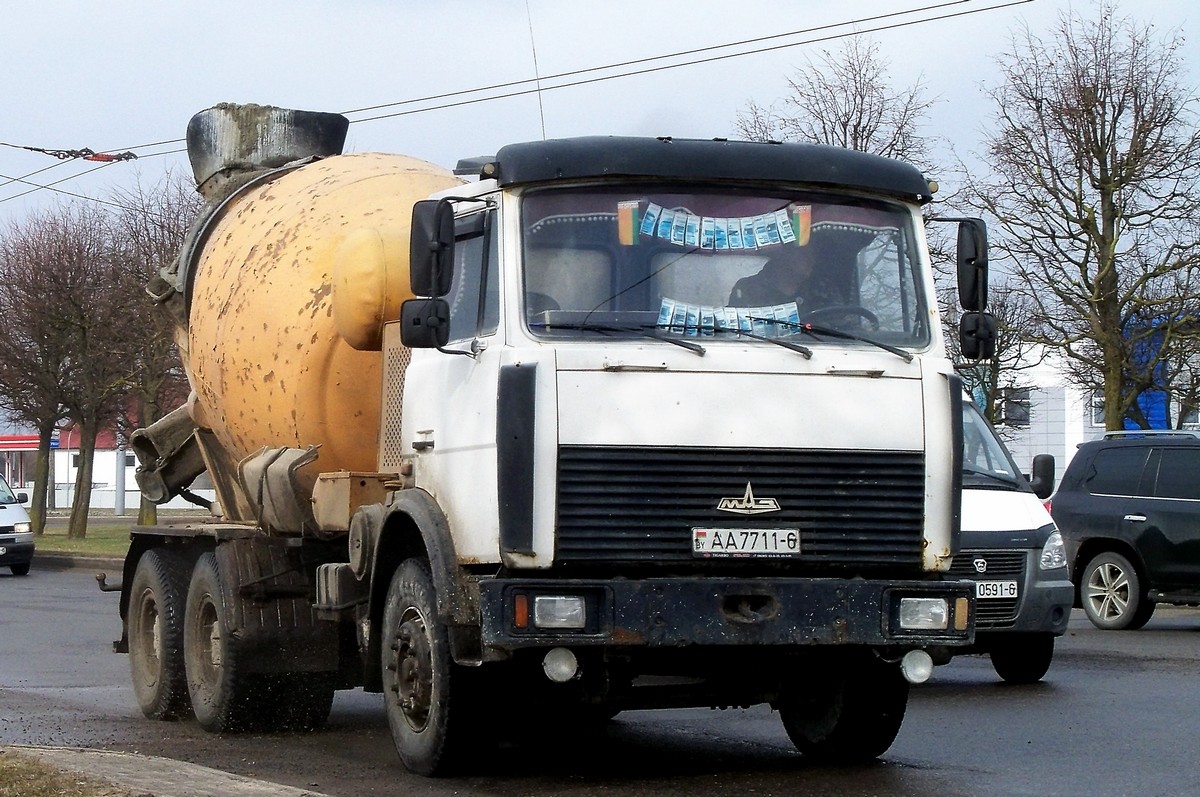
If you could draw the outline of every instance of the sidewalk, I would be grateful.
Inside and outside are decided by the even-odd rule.
[[[324,793],[254,779],[171,759],[110,751],[32,746],[10,746],[2,749],[37,758],[50,766],[98,778],[138,794],[159,797],[330,797]]]

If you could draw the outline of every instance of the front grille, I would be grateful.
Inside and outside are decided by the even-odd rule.
[[[1016,580],[1020,591],[1024,590],[1027,555],[1025,550],[962,550],[955,556],[950,572],[952,576],[974,580]],[[976,602],[976,628],[994,628],[1012,625],[1015,621],[1019,610],[1021,594],[1016,598],[981,599]],[[982,573],[978,572],[975,562],[978,558],[986,561],[986,570]]]
[[[601,447],[564,446],[558,450],[557,563],[666,563],[695,561],[691,553],[692,528],[800,528],[801,537],[800,564],[864,569],[874,567],[920,569],[922,557],[925,476],[922,452],[697,448]],[[752,515],[733,514],[715,509],[722,498],[743,498],[749,482],[756,498],[775,498],[781,511]]]

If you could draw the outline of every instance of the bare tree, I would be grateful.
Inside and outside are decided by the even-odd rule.
[[[50,479],[51,447],[54,432],[67,417],[67,408],[64,403],[65,384],[69,376],[72,353],[60,330],[55,312],[56,299],[61,288],[54,269],[49,267],[44,256],[54,235],[50,216],[39,216],[19,224],[10,224],[0,237],[0,316],[5,320],[0,326],[0,403],[10,417],[37,430],[39,441],[34,466],[34,484],[30,515],[34,533],[39,536],[44,531]]]
[[[91,496],[93,458],[98,432],[110,422],[127,379],[128,318],[114,298],[113,289],[120,279],[111,254],[109,217],[95,206],[78,203],[51,208],[8,230],[3,242],[5,307],[7,324],[4,334],[18,358],[0,367],[0,374],[12,379],[3,386],[10,402],[25,405],[19,416],[39,429],[39,458],[35,465],[34,514],[43,525],[47,489],[50,437],[56,423],[68,418],[79,437],[74,495],[68,533],[72,537],[84,537]],[[22,368],[33,371],[29,378],[19,375]],[[47,464],[44,473],[40,463],[44,454]],[[22,363],[20,354],[30,357]]]
[[[1044,325],[1034,341],[1063,352],[1078,383],[1103,387],[1106,428],[1121,429],[1147,379],[1181,336],[1195,334],[1190,316],[1198,295],[1200,192],[1200,137],[1193,113],[1197,98],[1182,80],[1179,34],[1159,40],[1149,27],[1119,16],[1106,4],[1097,18],[1062,15],[1050,41],[1043,41],[1024,26],[1013,34],[1009,51],[998,57],[1003,82],[990,92],[996,108],[986,159],[994,174],[970,183],[971,204],[998,220],[1000,235],[993,235],[993,248],[1008,257]]]
[[[919,133],[920,127],[934,101],[925,98],[925,88],[921,80],[906,88],[892,89],[890,62],[880,56],[879,45],[868,37],[849,37],[841,51],[822,50],[819,60],[809,59],[788,82],[790,94],[765,107],[751,101],[735,121],[739,134],[750,140],[804,141],[839,146],[905,160],[927,170],[929,166],[929,141]]]
[[[136,330],[133,342],[133,372],[128,395],[118,419],[118,432],[126,439],[134,429],[148,426],[162,417],[166,409],[182,405],[188,393],[188,385],[173,332],[175,325],[165,312],[155,304],[144,288],[153,276],[177,257],[188,230],[202,203],[191,182],[168,172],[159,182],[147,188],[139,182],[133,189],[115,194],[114,198],[124,209],[116,215],[114,234],[123,277],[120,287]],[[139,523],[148,524],[156,521],[156,505],[143,498],[139,510]]]
[[[1031,299],[1010,283],[1002,283],[990,289],[989,310],[995,318],[997,327],[996,355],[988,361],[967,361],[959,351],[957,334],[947,334],[947,344],[965,389],[982,402],[981,409],[988,420],[994,424],[1002,422],[1002,399],[1005,392],[1030,386],[1023,373],[1040,365],[1045,359],[1046,348],[1031,341],[1040,334],[1040,322]],[[958,330],[957,290],[951,287],[942,289],[940,299],[944,324],[947,330]]]

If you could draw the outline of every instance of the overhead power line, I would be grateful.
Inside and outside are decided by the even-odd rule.
[[[136,160],[138,156],[130,151],[118,153],[106,152],[97,152],[89,148],[69,150],[61,149],[50,149],[38,147],[18,145],[0,142],[0,146],[26,150],[48,155],[63,160],[81,159],[90,161],[109,162]]]
[[[363,107],[341,112],[348,115],[464,97],[460,100],[350,120],[355,124],[451,108],[653,73],[834,40],[851,36],[881,32],[1026,4],[1035,0],[1006,0],[985,6],[866,27],[862,26],[972,3],[980,0],[946,0],[920,7],[720,44],[519,80]],[[33,147],[17,147],[60,157],[64,164],[76,159],[102,160],[108,163],[138,158],[131,150],[181,143],[185,140],[179,138],[135,146],[119,154],[94,152],[90,150],[52,150]],[[0,198],[0,203],[21,197],[38,190],[46,189],[72,196],[80,196],[52,186],[91,173],[92,169],[43,186],[26,180],[43,169],[18,178],[0,176],[0,187],[16,182],[33,186],[30,190],[8,197]],[[807,38],[711,55],[706,54],[799,37]],[[682,58],[687,60],[636,69],[628,68]],[[170,150],[143,157],[171,154],[184,150]],[[475,95],[496,91],[504,92],[480,97]],[[610,74],[599,74],[613,70],[625,70]],[[826,31],[839,31],[813,37]],[[18,146],[0,142],[0,146]]]

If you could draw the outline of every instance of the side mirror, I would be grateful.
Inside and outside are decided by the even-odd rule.
[[[1039,454],[1034,456],[1030,484],[1036,496],[1044,500],[1050,497],[1053,492],[1055,484],[1055,460],[1052,454]]]
[[[410,233],[410,252],[409,265],[410,287],[417,296],[441,297],[449,293],[453,274],[454,250],[454,206],[447,200],[438,200],[422,200],[414,203]]]
[[[988,276],[987,239],[986,225],[979,219],[961,219],[959,223],[957,249],[957,278],[960,304],[964,310],[980,312],[986,309],[987,301]]]
[[[401,342],[409,348],[440,348],[446,345],[449,339],[450,308],[447,302],[440,298],[419,298],[404,301],[401,306]]]
[[[29,499],[27,492],[18,492],[15,496],[17,503],[23,504],[28,503]]]
[[[991,314],[980,312],[967,312],[961,318],[959,328],[960,348],[964,358],[973,360],[990,359],[995,356],[997,336],[997,325],[995,319]]]

